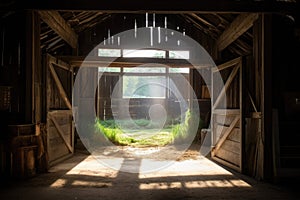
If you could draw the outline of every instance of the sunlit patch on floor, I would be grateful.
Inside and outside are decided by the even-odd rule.
[[[148,183],[144,183],[140,184],[139,189],[144,190],[161,190],[179,188],[186,188],[190,189],[195,188],[221,188],[240,187],[248,187],[250,188],[251,186],[245,182],[240,180],[229,180],[231,181],[225,180],[208,180],[204,181],[196,181],[176,182],[168,182]]]
[[[252,186],[243,181],[239,180],[207,180],[205,181],[193,181],[185,182],[184,185],[187,188],[219,188],[236,187],[250,187]]]
[[[182,188],[182,186],[181,182],[173,182],[169,183],[163,182],[159,182],[161,183],[154,183],[144,184],[146,183],[140,184],[139,189],[144,190],[158,190],[173,189],[178,188],[176,189]]]
[[[93,187],[102,188],[111,187],[112,185],[112,183],[99,182],[91,181],[76,180],[70,185],[74,186],[85,187]]]
[[[60,188],[65,186],[67,182],[67,180],[65,179],[59,178],[61,179],[57,179],[54,183],[49,186],[52,188]]]

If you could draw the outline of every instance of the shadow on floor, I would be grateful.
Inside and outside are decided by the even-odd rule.
[[[203,157],[196,160],[182,160],[167,168],[154,172],[142,174],[122,172],[129,166],[141,166],[146,163],[141,159],[124,159],[119,170],[114,170],[102,165],[93,157],[82,151],[76,151],[75,155],[71,158],[51,168],[48,173],[42,174],[30,179],[11,183],[7,185],[0,190],[0,199],[23,199],[21,200],[34,199],[74,199],[82,199],[86,200],[93,199],[155,199],[159,200],[168,199],[269,199],[299,199],[297,193],[287,187],[260,182],[243,175],[236,173],[218,165],[210,160]]]

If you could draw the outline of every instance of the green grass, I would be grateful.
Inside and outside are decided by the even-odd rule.
[[[132,143],[135,143],[136,141],[134,138],[128,137],[127,136],[123,134],[122,130],[118,128],[115,124],[109,121],[103,121],[97,120],[96,125],[96,130],[101,133],[99,134],[104,134],[105,137],[115,144],[120,145],[128,145]]]
[[[98,134],[104,134],[105,137],[113,143],[117,145],[122,145],[139,147],[150,146],[163,146],[168,144],[172,142],[173,140],[172,134],[170,134],[171,129],[166,129],[158,130],[154,129],[132,130],[128,131],[130,132],[125,133],[119,128],[113,125],[110,128],[105,121],[100,121],[98,120],[96,124],[96,130],[98,130]],[[145,137],[140,137],[143,136]]]
[[[194,123],[198,123],[199,119],[189,111],[187,111],[185,116],[185,120],[181,123],[172,125],[168,124],[162,129],[152,122],[148,120],[144,119],[132,120],[122,120],[117,123],[113,120],[106,120],[104,121],[97,119],[95,125],[97,131],[96,134],[104,135],[106,139],[117,145],[123,145],[139,147],[152,146],[163,146],[180,141],[188,137],[191,131],[196,131],[193,129],[198,127]],[[198,128],[201,128],[201,124],[200,123]],[[124,128],[127,132],[123,132]]]

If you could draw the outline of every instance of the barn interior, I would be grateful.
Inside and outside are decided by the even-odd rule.
[[[197,199],[201,198],[230,199],[241,196],[245,199],[256,199],[271,198],[285,199],[299,196],[297,189],[300,172],[300,104],[299,69],[300,29],[299,0],[266,0],[254,1],[216,0],[162,1],[118,1],[100,2],[89,0],[81,1],[58,0],[40,2],[31,0],[25,5],[13,0],[6,0],[0,3],[0,150],[0,163],[1,191],[5,199],[28,199],[42,195],[43,199],[61,198],[65,199],[130,198],[135,194],[137,199]],[[89,128],[85,120],[108,122],[112,120],[130,120],[136,123],[152,123],[162,129],[167,122],[171,127],[181,116],[188,110],[196,112],[197,127],[189,142],[180,158],[173,152],[151,155],[168,160],[178,159],[170,168],[144,175],[126,171],[126,166],[137,165],[139,171],[143,165],[142,159],[124,158],[124,171],[120,165],[117,171],[109,170],[91,158],[92,143],[108,148],[101,138],[87,134]],[[123,149],[143,149],[165,146],[159,137],[154,144],[140,148],[119,142],[116,146]],[[90,170],[92,174],[84,175],[80,174]],[[205,153],[200,153],[206,146]]]

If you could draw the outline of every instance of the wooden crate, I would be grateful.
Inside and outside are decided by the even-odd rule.
[[[36,175],[36,156],[37,146],[26,146],[24,147],[20,147],[11,155],[13,156],[12,163],[12,176],[19,179],[24,179],[32,177],[35,175]]]

